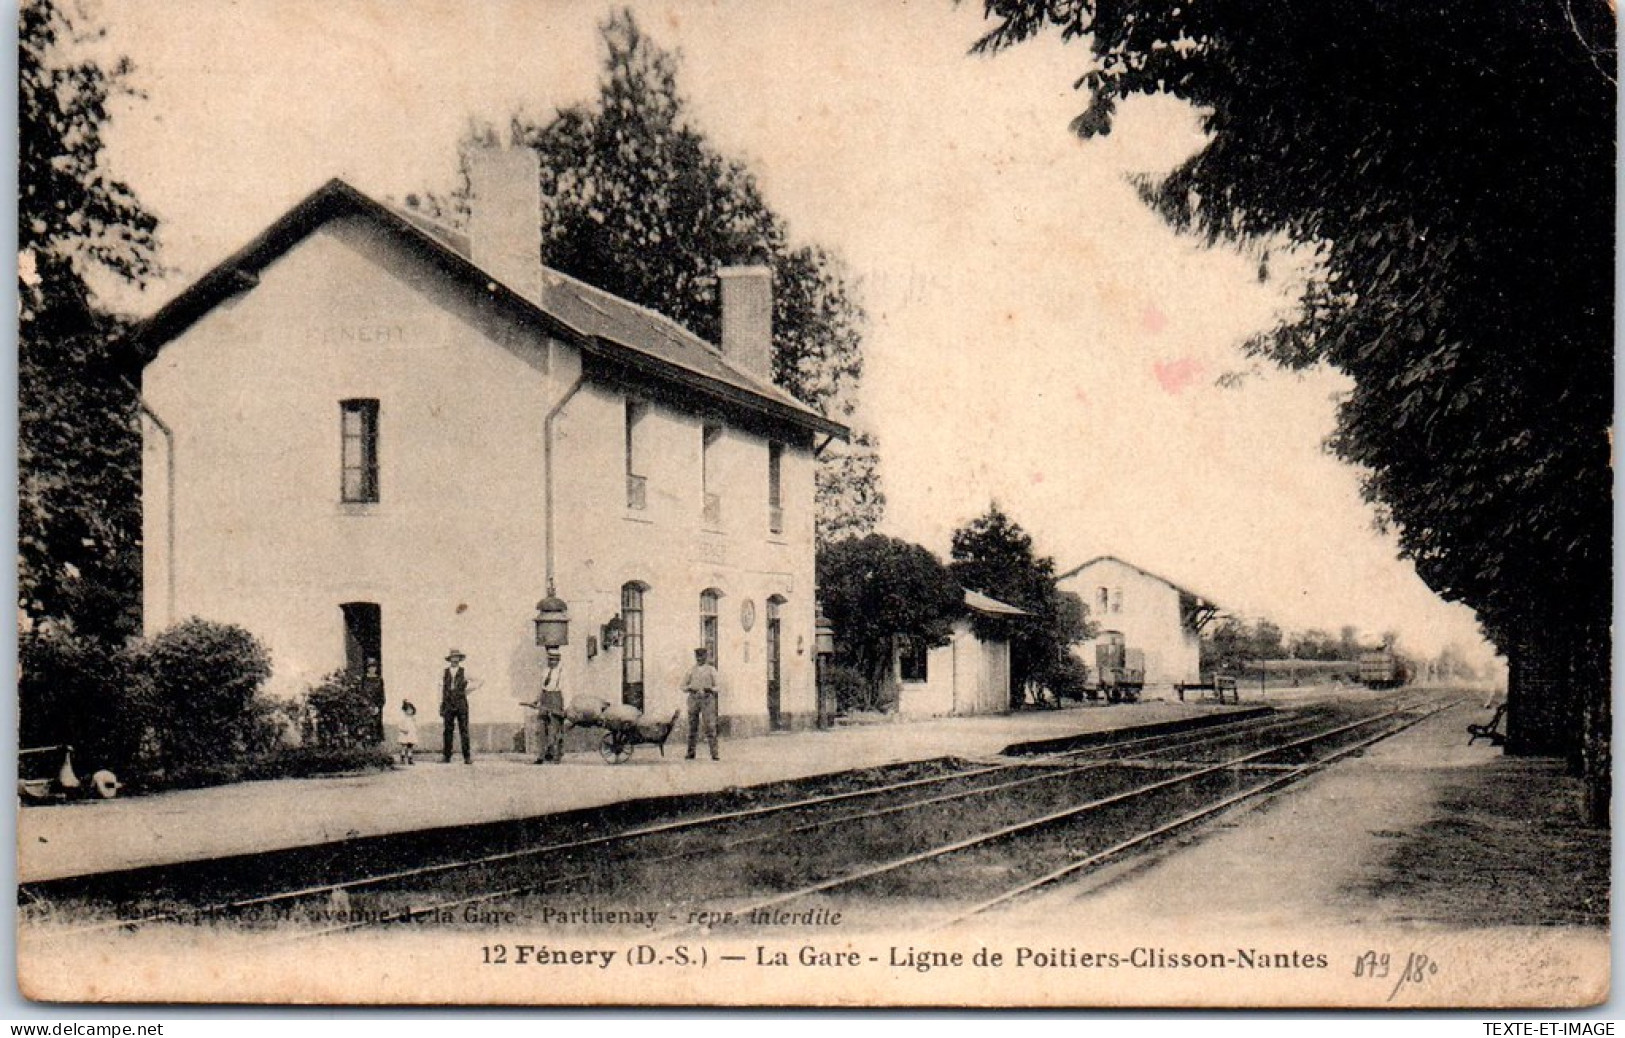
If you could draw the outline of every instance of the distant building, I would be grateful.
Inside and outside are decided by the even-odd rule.
[[[242,624],[270,646],[275,690],[289,695],[330,670],[379,659],[391,700],[410,697],[433,719],[443,656],[454,646],[468,655],[475,733],[488,748],[508,748],[541,678],[532,618],[551,584],[571,611],[565,691],[632,703],[659,717],[683,704],[680,682],[698,645],[711,647],[724,681],[721,714],[736,733],[814,723],[814,452],[845,431],[771,383],[771,271],[757,266],[719,271],[724,340],[719,349],[662,316],[541,266],[535,153],[487,150],[474,155],[469,232],[451,232],[331,181],[157,313],[145,330],[153,357],[143,373],[145,623],[149,633],[190,615]]]
[[[969,616],[955,621],[949,643],[933,647],[900,641],[894,662],[894,673],[899,690],[898,713],[907,716],[957,716],[1009,712],[1011,705],[1010,642],[1002,639],[983,639],[976,634]],[[1027,612],[968,589],[964,594],[964,604],[971,613],[986,616],[1027,616]]]
[[[1144,651],[1146,690],[1171,688],[1173,684],[1196,682],[1200,675],[1199,635],[1218,610],[1207,598],[1146,570],[1111,556],[1100,556],[1063,573],[1057,579],[1057,588],[1078,594],[1089,608],[1089,618],[1102,634],[1120,632],[1127,648]],[[1095,638],[1075,645],[1074,652],[1093,671],[1096,665]]]

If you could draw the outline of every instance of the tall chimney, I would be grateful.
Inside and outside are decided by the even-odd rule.
[[[720,289],[721,317],[721,349],[726,358],[744,371],[770,384],[773,379],[772,356],[772,272],[770,267],[757,265],[720,268],[717,273]]]
[[[539,158],[533,148],[509,148],[475,145],[466,154],[471,190],[471,214],[468,227],[472,262],[533,303],[540,300],[540,252],[541,248]]]

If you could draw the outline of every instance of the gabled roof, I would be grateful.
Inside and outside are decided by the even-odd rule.
[[[847,438],[847,428],[810,408],[780,388],[738,368],[715,347],[664,316],[539,264],[540,298],[530,300],[471,262],[467,237],[379,203],[343,181],[335,178],[300,202],[258,236],[165,305],[135,333],[149,358],[226,299],[257,284],[258,273],[330,220],[356,216],[373,222],[408,250],[455,281],[484,296],[519,322],[532,325],[595,356],[715,402],[738,407],[821,434]]]
[[[1057,576],[1056,584],[1078,575],[1085,570],[1099,563],[1108,561],[1117,563],[1170,587],[1181,593],[1197,600],[1198,605],[1217,605],[1205,596],[1175,583],[1159,575],[1112,555],[1101,555],[1087,561]]]
[[[969,589],[964,589],[964,605],[973,611],[990,616],[1027,616],[1032,615],[1027,611],[1010,605]]]

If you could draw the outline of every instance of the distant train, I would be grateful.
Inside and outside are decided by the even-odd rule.
[[[1358,680],[1371,689],[1385,689],[1398,687],[1406,683],[1410,677],[1408,662],[1387,648],[1360,651],[1358,659]]]

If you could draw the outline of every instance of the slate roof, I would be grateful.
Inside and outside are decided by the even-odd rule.
[[[847,438],[847,428],[810,408],[780,388],[745,371],[723,356],[720,349],[660,314],[539,264],[541,298],[529,300],[472,262],[467,236],[378,202],[343,181],[335,178],[300,202],[256,238],[166,304],[136,332],[149,357],[224,300],[255,285],[258,273],[331,219],[356,215],[374,222],[411,251],[525,323],[536,324],[551,335],[605,359],[721,403],[744,408],[815,433]]]
[[[1211,599],[1143,568],[1112,555],[1102,555],[1091,559],[1057,576],[1056,583],[1069,579],[1078,575],[1084,570],[1103,561],[1111,561],[1127,567],[1145,576],[1158,581],[1196,600],[1200,604],[1212,606],[1217,605]]]
[[[970,589],[964,589],[964,604],[972,610],[986,615],[999,616],[1027,616],[1031,614],[1027,611],[1000,601]]]

